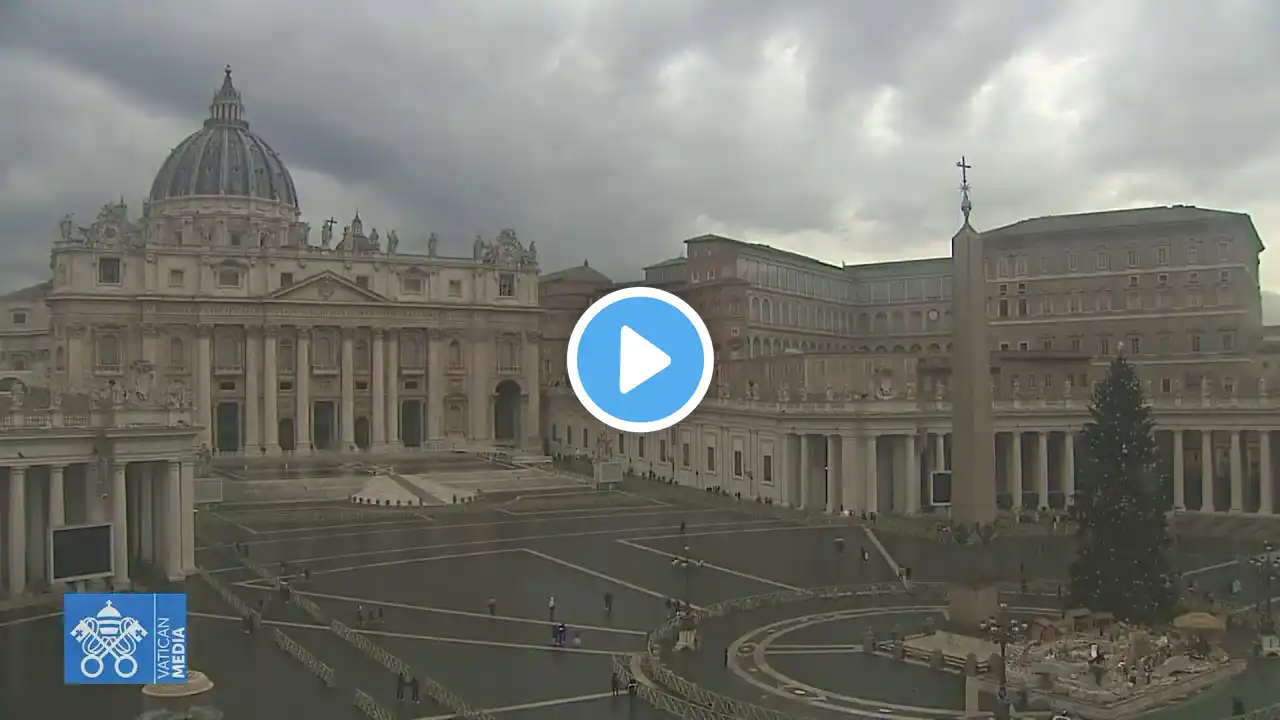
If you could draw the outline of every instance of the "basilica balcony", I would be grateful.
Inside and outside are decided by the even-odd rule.
[[[420,361],[410,362],[406,362],[402,360],[399,368],[399,372],[404,375],[421,375],[425,374],[425,363]]]
[[[340,367],[337,363],[329,362],[314,361],[312,364],[312,374],[316,376],[336,376],[340,374]]]
[[[94,371],[95,375],[104,376],[119,376],[123,374],[124,368],[123,364],[117,363],[110,363],[98,362],[95,366]]]
[[[238,359],[233,361],[219,361],[215,363],[213,371],[215,376],[231,376],[243,374],[244,370],[243,363]]]

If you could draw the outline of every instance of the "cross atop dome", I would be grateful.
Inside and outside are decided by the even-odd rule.
[[[969,224],[972,205],[969,194],[971,187],[967,178],[967,170],[972,169],[972,166],[968,164],[966,159],[963,155],[961,160],[955,164],[962,172],[962,182],[960,188],[962,194],[961,207],[965,225]]]
[[[224,79],[221,86],[213,97],[210,107],[210,115],[205,124],[210,125],[235,125],[248,128],[244,118],[244,109],[240,92],[234,86],[232,79],[232,69],[229,64],[224,67]]]

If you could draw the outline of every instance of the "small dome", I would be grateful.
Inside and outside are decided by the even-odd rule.
[[[208,118],[201,129],[186,138],[171,152],[156,176],[150,195],[150,201],[192,196],[216,196],[247,197],[278,201],[297,208],[298,202],[294,183],[288,170],[279,156],[263,139],[250,131],[240,94],[232,84],[231,69],[228,65],[222,86],[213,97]]]

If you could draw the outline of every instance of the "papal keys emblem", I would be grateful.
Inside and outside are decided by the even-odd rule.
[[[79,667],[86,678],[97,678],[104,672],[106,658],[112,658],[116,675],[122,679],[132,678],[138,672],[138,663],[134,656],[139,643],[149,633],[135,618],[125,617],[107,601],[103,609],[93,617],[82,618],[71,631],[72,638],[79,643],[84,656]]]

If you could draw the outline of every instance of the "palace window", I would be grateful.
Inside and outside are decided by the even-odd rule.
[[[659,438],[659,461],[664,463],[669,461],[667,449],[667,440],[664,438]]]
[[[1078,253],[1075,251],[1069,251],[1067,254],[1067,269],[1071,272],[1076,272],[1079,268],[1079,262]]]
[[[237,288],[241,287],[243,279],[243,275],[239,269],[231,268],[223,268],[216,271],[216,283],[219,288]]]
[[[1236,347],[1236,342],[1235,333],[1231,331],[1221,332],[1220,340],[1221,350],[1229,352],[1235,351]]]
[[[1127,259],[1128,267],[1133,268],[1138,267],[1140,258],[1138,249],[1129,249],[1127,252]]]
[[[293,273],[289,272],[280,273],[279,287],[284,288],[291,287],[295,282]]]
[[[626,438],[624,433],[620,432],[617,435],[617,453],[624,456],[626,453],[626,449],[625,440]]]
[[[28,316],[25,311],[16,311],[11,314],[11,321],[13,325],[27,325]]]
[[[10,362],[11,369],[15,371],[26,371],[28,368],[27,358],[23,355],[15,355],[11,357]]]
[[[182,368],[186,366],[186,351],[185,344],[182,338],[174,337],[169,339],[168,350],[168,363],[170,367]]]
[[[111,334],[104,334],[96,338],[96,364],[100,369],[119,371],[123,363],[122,350],[118,336]]]
[[[365,275],[360,275],[355,278],[357,286],[363,289],[369,289],[370,285],[370,280],[369,276]]]
[[[460,297],[462,294],[462,284],[460,280],[448,280],[448,293],[450,297]]]
[[[98,266],[97,275],[98,283],[104,285],[117,285],[121,284],[122,278],[122,264],[119,258],[106,257],[98,258]]]
[[[1192,244],[1186,248],[1187,264],[1199,264],[1199,246]]]
[[[1167,266],[1169,263],[1169,248],[1166,246],[1161,246],[1157,248],[1157,265],[1162,266]]]
[[[1217,244],[1218,254],[1218,261],[1227,261],[1231,260],[1231,243],[1227,241],[1222,241]]]
[[[515,297],[516,291],[516,279],[514,273],[500,273],[498,280],[498,293],[500,297],[511,298]]]
[[[499,372],[508,373],[519,372],[520,368],[520,360],[519,343],[515,340],[508,338],[500,339],[498,348],[499,354]]]
[[[733,450],[733,473],[735,477],[741,477],[744,471],[743,464],[743,454],[741,450]]]
[[[1190,337],[1191,352],[1198,353],[1202,351],[1202,336],[1198,333],[1193,333]]]
[[[451,369],[461,369],[463,365],[463,355],[461,345],[456,339],[449,343],[448,350],[448,367]],[[585,439],[584,444],[585,447]]]
[[[183,270],[179,269],[171,269],[168,273],[168,286],[172,288],[182,288],[185,282],[185,274]]]
[[[1110,270],[1110,255],[1104,251],[1099,251],[1096,256],[1096,269],[1101,271]]]
[[[771,455],[765,455],[761,458],[762,464],[762,482],[770,485],[773,481],[773,459]]]
[[[422,294],[424,285],[421,277],[413,275],[407,275],[402,278],[401,283],[402,292],[409,294]]]
[[[716,473],[716,461],[715,446],[706,446],[706,471],[709,473]]]
[[[685,469],[690,468],[691,464],[691,455],[689,443],[686,442],[681,444],[681,464]]]

